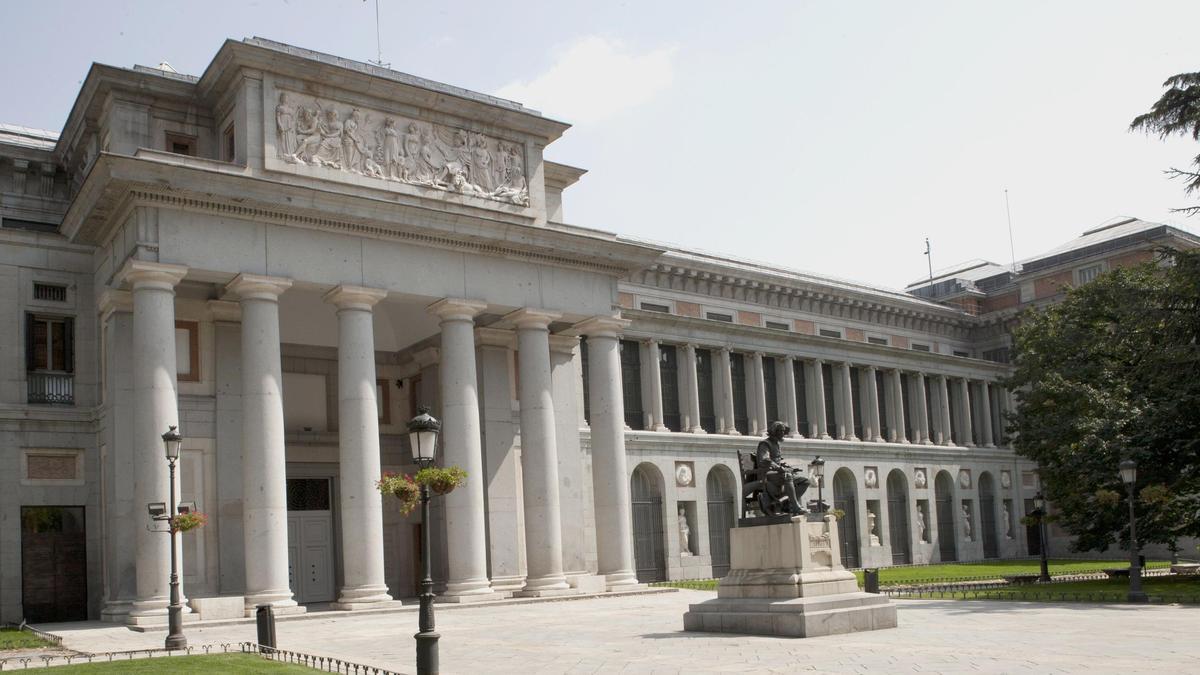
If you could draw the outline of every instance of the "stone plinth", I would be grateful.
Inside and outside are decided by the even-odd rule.
[[[685,631],[715,632],[793,637],[808,637],[897,627],[896,608],[885,596],[860,592],[854,575],[842,568],[836,521],[831,515],[821,520],[808,520],[804,517],[794,517],[789,522],[731,529],[731,566],[728,575],[719,581],[717,599],[691,605],[684,617]]]

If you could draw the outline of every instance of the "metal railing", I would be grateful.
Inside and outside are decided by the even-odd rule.
[[[262,657],[274,661],[302,665],[322,672],[343,673],[347,675],[402,675],[397,671],[393,671],[378,667],[365,665],[331,657],[321,656],[268,647],[254,643],[240,643],[242,653],[259,653]]]
[[[336,658],[270,648],[252,642],[192,645],[182,650],[148,649],[93,653],[69,652],[65,653],[14,657],[0,659],[0,671],[22,670],[75,664],[106,663],[139,659],[156,659],[217,654],[256,654],[268,660],[301,665],[323,672],[340,673],[347,675],[402,675],[398,672]],[[50,636],[46,639],[53,639],[58,636]]]
[[[73,374],[33,371],[29,371],[27,375],[28,381],[28,404],[74,404]]]

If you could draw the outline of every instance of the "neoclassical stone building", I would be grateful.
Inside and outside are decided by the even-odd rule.
[[[61,133],[0,126],[0,304],[8,318],[0,329],[0,621],[94,618],[137,624],[165,621],[170,540],[148,528],[147,503],[167,501],[168,475],[160,436],[175,424],[185,437],[178,481],[182,496],[210,515],[207,527],[182,537],[184,592],[202,619],[241,613],[266,602],[287,613],[316,602],[351,611],[415,594],[420,528],[431,527],[441,599],[452,601],[619,590],[648,580],[720,576],[729,564],[728,533],[740,510],[737,452],[751,452],[770,420],[783,419],[794,429],[785,451],[800,465],[819,454],[826,460],[824,491],[840,510],[844,561],[867,566],[1028,555],[1039,545],[1018,524],[1037,488],[1036,473],[1007,447],[1002,420],[1013,399],[997,382],[1006,372],[1007,324],[1021,304],[1051,300],[1081,264],[1120,265],[1165,239],[1195,243],[1187,233],[1138,221],[1120,223],[1040,267],[968,266],[899,293],[645,242],[564,223],[562,195],[585,171],[545,160],[542,151],[568,128],[516,103],[268,40],[227,41],[199,78],[163,68],[92,66]],[[440,461],[467,469],[468,484],[437,502],[430,524],[402,514],[373,487],[382,471],[413,471],[404,425],[422,404],[443,421]]]

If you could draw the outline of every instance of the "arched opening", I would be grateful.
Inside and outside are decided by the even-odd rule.
[[[983,552],[985,558],[999,558],[996,528],[995,509],[995,492],[994,481],[990,472],[982,472],[978,478],[980,519],[982,532]]]
[[[730,564],[730,529],[735,517],[734,497],[736,490],[736,481],[731,471],[723,465],[716,465],[708,472],[706,483],[706,496],[707,500],[709,549],[712,563],[712,576],[719,579],[728,573]]]
[[[833,507],[845,513],[838,521],[838,531],[840,542],[841,563],[846,568],[856,568],[861,566],[860,547],[857,524],[857,505],[856,480],[852,472],[846,468],[842,468],[835,473],[832,484],[833,492]]]
[[[892,551],[892,564],[912,564],[910,529],[909,506],[907,480],[904,473],[898,469],[890,472],[887,481],[888,514],[889,526],[889,540]]]
[[[666,574],[663,520],[662,480],[660,472],[652,465],[644,463],[635,468],[631,477],[631,494],[634,544],[635,570],[639,582],[644,583],[666,580]]]
[[[935,479],[935,497],[937,524],[937,540],[940,562],[950,562],[957,561],[954,517],[955,513],[953,502],[953,481],[948,471],[939,471]]]

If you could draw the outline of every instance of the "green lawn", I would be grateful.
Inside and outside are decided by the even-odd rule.
[[[94,675],[104,673],[168,673],[172,674],[205,673],[220,673],[240,675],[263,673],[314,673],[313,669],[298,665],[273,662],[254,654],[237,654],[143,658],[109,662],[53,667],[54,675],[77,673],[84,675]]]
[[[886,567],[880,569],[880,582],[883,586],[914,583],[931,583],[937,581],[956,581],[995,579],[1018,574],[1036,574],[1040,572],[1040,560],[996,560],[977,562],[904,567]],[[1109,560],[1051,560],[1048,565],[1051,575],[1074,573],[1095,572],[1105,569],[1123,569],[1128,567],[1128,562]],[[717,581],[713,579],[703,580],[661,582],[651,585],[701,590],[715,590]],[[1162,561],[1148,561],[1147,568],[1168,567],[1170,562]],[[858,569],[855,573],[861,587],[864,573]]]
[[[57,646],[51,642],[42,638],[31,632],[21,630],[14,628],[0,628],[0,651],[22,649],[34,649]]]
[[[1045,601],[1063,600],[1108,601],[1125,601],[1129,588],[1129,581],[1125,579],[1102,579],[1048,584],[1025,584],[990,590],[961,592],[953,595],[958,599],[1003,599]],[[1200,576],[1173,576],[1169,577],[1147,577],[1142,580],[1143,591],[1153,598],[1167,601],[1180,600],[1191,602],[1200,602]]]

